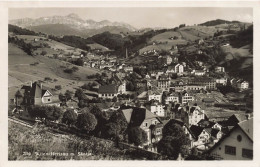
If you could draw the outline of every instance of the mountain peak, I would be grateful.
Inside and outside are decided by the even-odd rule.
[[[71,14],[67,15],[67,17],[79,19],[81,19],[78,15],[74,13],[69,13]]]

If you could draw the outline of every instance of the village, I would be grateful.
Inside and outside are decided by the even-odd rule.
[[[224,23],[219,26],[213,27],[202,25],[187,26],[183,23],[178,27],[171,29],[141,31],[137,30],[131,32],[115,34],[106,32],[90,37],[81,37],[77,35],[52,35],[42,32],[36,32],[9,24],[8,43],[9,51],[8,120],[15,125],[14,134],[21,130],[31,134],[21,139],[29,138],[34,142],[40,137],[45,145],[49,145],[53,148],[43,150],[52,152],[47,158],[41,155],[32,155],[41,151],[42,147],[35,144],[21,144],[20,151],[30,156],[24,157],[13,153],[10,159],[35,159],[39,160],[62,159],[54,153],[56,148],[52,142],[60,141],[58,146],[66,147],[73,152],[72,156],[63,159],[92,159],[110,159],[123,160],[127,159],[158,160],[253,160],[253,85],[252,74],[246,72],[251,70],[252,52],[249,43],[242,43],[238,49],[230,45],[239,45],[233,41],[241,37],[236,34],[251,33],[251,24]],[[14,143],[19,143],[19,136],[10,134],[12,148],[15,148]],[[41,134],[53,136],[45,139]],[[213,30],[215,31],[209,35],[204,32]],[[65,19],[69,18],[75,15],[67,15]],[[66,152],[65,148],[61,150]]]
[[[97,75],[89,76],[96,79],[100,77],[99,81],[83,85],[74,92],[67,92],[64,94],[55,95],[50,88],[45,87],[44,83],[37,81],[22,86],[16,93],[13,102],[16,106],[11,114],[25,120],[30,119],[36,120],[42,116],[36,114],[33,117],[28,110],[28,106],[56,106],[62,108],[64,114],[69,111],[73,112],[79,117],[83,113],[82,108],[89,108],[96,106],[100,111],[109,115],[120,112],[122,113],[129,127],[137,127],[142,129],[148,137],[145,141],[138,142],[137,146],[153,152],[157,152],[157,144],[162,138],[163,127],[170,122],[180,125],[189,139],[189,150],[196,148],[200,155],[206,152],[210,155],[214,155],[217,159],[224,159],[226,154],[234,154],[233,147],[227,148],[225,152],[219,148],[223,147],[226,142],[230,143],[237,142],[247,142],[251,143],[250,149],[243,147],[243,153],[235,156],[232,158],[252,159],[252,132],[250,133],[252,126],[252,108],[248,107],[246,103],[240,102],[239,104],[219,91],[218,87],[230,87],[235,89],[237,93],[245,92],[250,90],[249,82],[238,78],[230,78],[226,72],[224,67],[218,66],[211,70],[201,62],[197,61],[198,68],[194,68],[188,67],[186,62],[178,60],[179,53],[177,46],[173,46],[173,51],[166,55],[162,56],[155,50],[143,53],[141,56],[152,53],[161,69],[151,70],[147,70],[148,66],[129,63],[129,56],[126,48],[125,58],[118,59],[112,56],[96,55],[91,52],[72,55],[66,58],[72,62],[78,62],[82,61],[82,66],[99,69],[102,73],[101,77]],[[241,141],[231,138],[238,131],[242,132],[246,139]],[[59,59],[65,58],[61,55],[46,56]],[[53,122],[62,123],[62,119],[58,118]],[[217,78],[209,76],[212,74],[219,74]],[[35,38],[33,41],[37,43],[40,39]],[[204,43],[204,40],[199,40],[198,44]],[[87,106],[83,103],[88,103]]]

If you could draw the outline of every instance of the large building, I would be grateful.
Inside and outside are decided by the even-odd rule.
[[[210,149],[207,153],[208,154],[214,157],[214,159],[221,160],[252,160],[253,158],[253,118],[246,120],[240,122],[230,130],[228,134],[226,135]]]
[[[115,96],[116,98],[119,93],[118,90],[119,87],[115,84],[111,84],[113,85],[108,85],[100,86],[98,92],[98,97],[103,98],[113,99]]]
[[[196,84],[204,86],[206,86],[206,89],[209,90],[215,90],[216,88],[216,80],[212,78],[204,77],[195,77],[197,78],[192,78],[189,82],[189,84]]]

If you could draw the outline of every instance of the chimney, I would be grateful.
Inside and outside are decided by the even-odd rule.
[[[40,86],[42,90],[42,82],[40,85]]]
[[[30,85],[32,89],[32,81],[30,81]]]
[[[249,120],[250,118],[250,114],[246,114],[245,117],[246,115],[246,120]]]

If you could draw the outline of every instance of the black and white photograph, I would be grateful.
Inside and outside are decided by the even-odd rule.
[[[239,160],[251,162],[257,157],[254,148],[254,130],[253,126],[254,114],[254,82],[253,57],[255,53],[254,34],[256,32],[253,7],[211,6],[176,6],[130,7],[110,6],[46,7],[41,5],[30,7],[8,7],[8,45],[6,59],[8,59],[8,87],[8,126],[8,139],[7,144],[8,162],[19,161],[80,161],[85,160],[134,161],[216,161]]]

